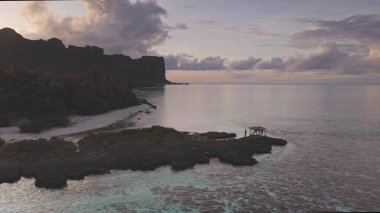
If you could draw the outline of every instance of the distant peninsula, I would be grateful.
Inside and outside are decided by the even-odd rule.
[[[165,65],[163,57],[151,56],[144,56],[138,59],[132,59],[128,56],[120,54],[108,55],[104,54],[104,50],[100,47],[92,46],[79,47],[70,45],[67,48],[60,39],[54,38],[47,40],[30,40],[25,38],[14,30],[10,28],[4,28],[0,30],[0,68],[6,69],[16,65],[27,70],[47,72],[62,74],[74,74],[95,71],[105,74],[115,75],[126,80],[141,82],[146,82],[162,84],[170,83],[165,76]]]

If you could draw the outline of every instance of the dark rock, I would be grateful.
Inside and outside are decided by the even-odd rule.
[[[73,156],[77,155],[75,143],[64,141],[59,139],[53,140],[39,139],[37,140],[24,140],[14,143],[9,143],[3,146],[3,147],[0,151],[0,159],[5,157],[9,158],[18,162],[28,162],[40,160],[57,159],[65,157]]]
[[[167,154],[163,153],[159,151],[156,153],[152,150],[148,148],[146,151],[139,150],[138,152],[137,150],[133,153],[129,154],[126,161],[128,162],[128,166],[131,170],[136,171],[136,170],[145,171],[152,171],[161,166],[168,165],[170,161]]]
[[[269,142],[270,143],[274,146],[285,146],[287,143],[287,141],[283,139],[275,138],[267,138],[267,139]]]
[[[52,38],[48,40],[47,39],[47,43],[53,47],[59,48],[60,49],[64,49],[65,47],[65,46],[62,41],[56,38]]]
[[[110,168],[107,162],[103,161],[99,159],[99,160],[89,163],[86,166],[86,173],[89,174],[105,174],[108,170],[109,172]]]
[[[233,151],[226,151],[228,152],[221,153],[218,157],[220,161],[226,163],[237,166],[248,166],[255,165],[257,162],[257,160],[252,157],[252,155],[247,154],[243,154]]]
[[[40,168],[38,163],[34,163],[30,162],[31,163],[25,163],[20,166],[20,174],[22,177],[29,178],[33,178],[35,176],[36,172],[40,170],[42,168]]]
[[[197,164],[205,164],[209,163],[209,158],[205,155],[194,155],[192,156],[188,156],[181,158],[176,159],[176,160],[171,162],[171,169],[175,171],[180,171],[192,168]]]
[[[153,103],[148,102],[146,99],[143,99],[139,101],[141,102],[139,103],[149,105],[151,108],[156,109],[157,109],[157,106],[152,104]]]
[[[117,170],[126,170],[130,168],[129,160],[128,160],[127,156],[122,155],[118,155],[116,156],[111,156],[110,158],[111,168]]]
[[[71,159],[66,161],[66,164],[63,169],[63,172],[66,177],[71,180],[82,180],[84,179],[86,175],[88,175],[86,167],[86,163],[82,160],[79,158],[75,158],[77,159]]]
[[[63,188],[67,186],[67,178],[60,172],[54,169],[48,169],[50,170],[39,171],[35,176],[35,186],[40,188],[53,189],[58,189]]]
[[[234,133],[218,132],[208,132],[206,133],[202,133],[201,136],[203,136],[213,139],[224,139],[235,138],[236,136],[236,134]]]
[[[21,177],[19,169],[19,165],[16,163],[12,163],[10,164],[0,164],[0,184],[5,182],[6,183],[13,183],[18,181]]]
[[[6,42],[13,41],[15,42],[24,39],[22,36],[22,35],[19,34],[14,30],[10,28],[4,28],[0,30],[0,36],[1,40]]]
[[[74,168],[70,168],[64,171],[66,177],[71,180],[83,180],[87,174],[87,170],[85,168],[75,167]]]
[[[191,168],[198,164],[204,164],[209,163],[210,158],[217,158],[222,162],[237,166],[249,166],[254,165],[258,162],[251,156],[258,154],[270,153],[273,145],[282,145],[287,141],[263,136],[257,136],[235,139],[218,140],[209,138],[200,140],[192,134],[185,132],[179,132],[174,129],[156,126],[150,128],[125,130],[118,132],[112,132],[92,134],[78,141],[79,151],[75,151],[73,143],[63,141],[58,139],[50,140],[23,141],[7,144],[0,151],[0,182],[13,182],[19,180],[21,176],[36,179],[35,186],[46,188],[62,188],[66,186],[68,179],[79,180],[88,175],[99,174],[104,174],[114,169],[150,171],[162,166],[169,165],[173,171],[180,171]]]

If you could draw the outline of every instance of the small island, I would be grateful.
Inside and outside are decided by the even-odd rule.
[[[233,138],[233,134],[220,133],[214,132],[203,134],[197,133],[181,132],[174,129],[158,126],[154,126],[150,128],[125,130],[117,132],[103,132],[95,134],[90,134],[75,143],[56,138],[49,139],[27,140],[11,143],[5,143],[0,140],[0,183],[15,183],[22,177],[29,178],[35,178],[35,186],[50,189],[59,189],[67,186],[67,180],[77,180],[84,179],[87,175],[103,174],[113,170],[139,170],[144,171],[153,170],[162,166],[170,166],[172,170],[179,171],[191,168],[197,164],[208,164],[211,158],[216,158],[225,163],[237,166],[249,166],[254,165],[258,162],[253,158],[253,154],[263,154],[270,153],[273,146],[283,146],[287,144],[286,140],[257,135],[253,135],[237,139]],[[224,137],[230,139],[222,139]]]

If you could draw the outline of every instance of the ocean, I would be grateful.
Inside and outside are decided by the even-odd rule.
[[[47,190],[34,187],[33,180],[24,178],[15,184],[0,184],[0,212],[182,212],[186,211],[193,212],[265,212],[346,211],[380,211],[380,86],[350,85],[233,85],[195,84],[193,85],[169,85],[158,88],[149,88],[137,90],[138,96],[143,97],[158,107],[149,114],[140,114],[131,121],[136,128],[160,125],[193,132],[221,131],[234,132],[241,137],[249,126],[265,126],[270,136],[288,139],[288,145],[284,147],[275,147],[271,154],[253,156],[259,161],[258,165],[247,167],[236,167],[224,164],[215,159],[208,165],[198,165],[192,169],[181,172],[172,172],[169,167],[162,167],[152,172],[113,171],[109,174],[89,177],[81,181],[69,181],[68,187],[62,190]]]

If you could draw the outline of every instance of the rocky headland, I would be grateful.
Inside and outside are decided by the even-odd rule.
[[[270,153],[273,146],[283,146],[287,144],[286,140],[262,136],[253,136],[238,139],[230,138],[232,134],[218,133],[217,132],[202,134],[175,131],[175,129],[158,126],[154,126],[150,128],[126,130],[118,132],[106,132],[89,135],[80,140],[77,144],[59,139],[54,139],[27,140],[5,144],[0,139],[0,183],[11,183],[16,182],[22,177],[35,179],[35,186],[45,188],[63,188],[67,186],[67,180],[77,180],[84,179],[87,175],[103,174],[113,170],[138,170],[145,171],[168,165],[174,170],[178,171],[191,168],[197,164],[207,164],[211,158],[218,158],[221,162],[237,166],[249,166],[254,165],[258,162],[253,158],[253,154],[263,154]],[[230,139],[219,139],[225,137]]]
[[[128,56],[120,54],[109,55],[104,53],[102,48],[94,46],[79,47],[71,45],[66,46],[62,41],[56,38],[52,38],[47,40],[32,40],[25,38],[11,28],[0,29],[0,68],[7,69],[15,65],[19,66],[25,69],[58,74],[71,74],[86,73],[95,70],[103,74],[114,75],[122,79],[136,82],[140,85],[152,85],[148,83],[161,84],[171,83],[165,78],[165,63],[163,57],[151,56],[144,56],[137,59],[133,59]]]

